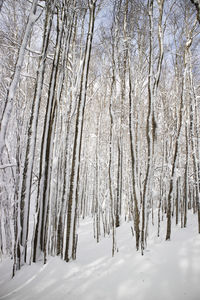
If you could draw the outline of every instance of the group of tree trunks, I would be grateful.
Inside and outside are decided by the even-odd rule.
[[[200,9],[199,0],[176,1],[154,0],[140,1],[116,0],[109,2],[102,0],[75,0],[19,1],[9,0],[8,2],[0,1],[0,13],[3,19],[0,23],[1,58],[0,151],[0,255],[8,253],[13,257],[13,275],[26,262],[36,262],[41,259],[46,263],[48,255],[59,255],[67,262],[71,259],[76,259],[79,219],[92,216],[95,239],[99,242],[102,235],[112,235],[112,256],[117,250],[117,229],[125,219],[133,223],[132,232],[135,237],[136,249],[144,253],[148,238],[149,223],[156,224],[160,236],[161,221],[166,220],[166,240],[170,240],[173,215],[177,225],[186,226],[188,209],[197,214],[198,230],[200,234],[200,134],[199,105],[200,93],[198,65]]]

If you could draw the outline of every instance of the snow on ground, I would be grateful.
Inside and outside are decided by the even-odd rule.
[[[113,259],[111,256],[111,245],[112,239],[108,237],[101,240],[100,244],[97,245],[92,235],[92,226],[90,220],[82,221],[79,232],[79,241],[77,257],[77,261],[66,263],[57,257],[53,258],[49,258],[48,262],[45,266],[39,263],[24,267],[17,273],[15,278],[11,280],[11,273],[12,263],[8,260],[4,260],[0,265],[0,299],[25,300],[94,300],[183,300],[200,300],[200,236],[197,232],[197,217],[189,214],[188,227],[181,230],[180,226],[173,228],[171,241],[166,243],[164,233],[162,238],[157,238],[155,231],[150,237],[149,244],[144,256],[135,251],[135,241],[132,236],[130,228],[131,224],[125,224],[117,229],[117,244],[119,251]],[[166,227],[162,225],[163,231]]]

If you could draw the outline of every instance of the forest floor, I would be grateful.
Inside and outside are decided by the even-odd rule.
[[[66,263],[57,257],[48,259],[48,263],[44,265],[40,263],[24,266],[16,275],[14,279],[11,279],[12,262],[8,259],[4,259],[0,264],[0,299],[25,300],[108,300],[186,300],[200,300],[200,236],[197,232],[197,217],[189,213],[187,228],[182,229],[178,226],[173,225],[171,241],[165,241],[165,223],[161,224],[162,234],[160,238],[156,238],[156,229],[151,231],[147,248],[143,257],[135,248],[135,240],[131,232],[131,223],[122,225],[117,231],[117,247],[119,251],[113,257],[111,256],[112,242],[112,237],[102,238],[98,245],[93,238],[93,232],[91,220],[86,220],[82,221],[79,229],[79,238],[77,260],[69,263]]]

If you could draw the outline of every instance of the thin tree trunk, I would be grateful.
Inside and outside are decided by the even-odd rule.
[[[28,137],[27,141],[23,172],[22,176],[22,180],[19,193],[20,205],[20,233],[19,242],[23,250],[23,254],[21,254],[21,259],[23,256],[23,261],[22,263],[26,262],[27,250],[27,243],[29,228],[29,214],[30,208],[31,188],[33,171],[33,167],[35,155],[36,142],[39,111],[41,98],[44,79],[45,68],[50,35],[53,16],[53,10],[55,9],[48,6],[46,8],[46,17],[44,27],[44,32],[42,49],[41,53],[42,53],[38,66],[36,82],[34,96],[32,104],[31,115],[28,127]]]
[[[189,143],[188,134],[188,129],[186,124],[185,127],[185,134],[186,150],[186,155],[185,172],[184,189],[185,193],[184,191],[184,227],[186,227],[187,223],[187,218],[188,202],[188,198],[189,194],[188,187],[188,175],[189,177],[188,170],[189,158],[188,141]]]
[[[72,159],[72,163],[71,172],[69,193],[68,204],[66,228],[66,236],[65,257],[65,261],[68,262],[70,258],[75,259],[76,255],[77,237],[76,231],[78,212],[78,192],[80,161],[81,149],[82,139],[82,135],[84,116],[86,98],[89,66],[91,52],[93,36],[95,16],[96,0],[89,0],[89,7],[90,15],[88,32],[84,57],[83,66],[81,77],[81,83],[78,102],[74,141]]]
[[[64,30],[65,14],[64,7],[61,12],[58,11],[57,37],[54,57],[50,80],[45,118],[44,125],[41,148],[40,167],[39,181],[38,198],[38,212],[36,228],[34,240],[34,244],[33,261],[35,262],[40,251],[43,251],[44,255],[44,263],[46,263],[47,250],[48,224],[49,212],[49,208],[50,186],[49,186],[51,175],[51,164],[53,149],[53,141],[55,130],[55,117],[57,105],[57,99],[55,95],[55,91],[57,82],[57,78],[61,48]],[[59,24],[59,14],[61,14],[61,24]]]

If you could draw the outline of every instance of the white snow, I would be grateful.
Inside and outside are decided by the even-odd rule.
[[[112,238],[107,237],[97,244],[93,238],[92,223],[89,219],[81,222],[79,233],[79,242],[78,247],[77,260],[69,263],[63,261],[57,257],[48,259],[48,263],[44,265],[40,263],[24,266],[21,270],[17,272],[15,278],[11,279],[12,262],[7,259],[0,263],[0,299],[24,300],[28,299],[32,300],[36,299],[49,300],[60,300],[64,299],[69,300],[128,300],[132,299],[137,300],[200,300],[200,236],[197,232],[197,215],[188,214],[188,227],[183,229],[173,226],[172,235],[172,240],[166,242],[164,238],[165,224],[162,224],[162,238],[157,238],[156,233],[157,229],[150,231],[149,243],[144,256],[135,250],[135,241],[131,233],[131,223],[122,225],[117,231],[117,246],[119,251],[114,258],[111,257],[112,245]]]

